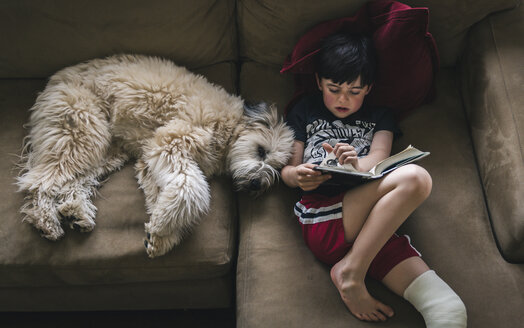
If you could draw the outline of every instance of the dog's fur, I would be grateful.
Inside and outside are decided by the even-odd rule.
[[[101,59],[97,59],[61,70],[52,77],[32,108],[29,125],[30,132],[25,142],[21,172],[17,182],[20,190],[27,193],[26,202],[21,209],[25,220],[41,231],[43,236],[51,240],[58,240],[64,233],[61,220],[82,231],[91,231],[95,225],[96,208],[90,199],[99,185],[100,178],[119,168],[130,158],[136,158],[136,176],[145,196],[150,221],[145,224],[147,253],[151,257],[162,255],[181,242],[183,236],[193,228],[209,209],[210,193],[207,178],[213,175],[227,173],[231,174],[236,188],[258,194],[268,189],[278,178],[278,170],[286,164],[292,153],[293,134],[278,116],[275,108],[260,104],[247,107],[241,98],[234,95],[179,66],[160,58],[130,55],[120,55]]]

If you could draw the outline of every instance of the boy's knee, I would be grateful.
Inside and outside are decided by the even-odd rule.
[[[410,164],[402,167],[402,171],[401,181],[402,187],[406,190],[411,194],[419,196],[422,199],[426,199],[431,192],[432,188],[432,179],[429,173],[423,168],[417,165]]]

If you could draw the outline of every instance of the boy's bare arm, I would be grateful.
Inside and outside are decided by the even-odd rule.
[[[333,152],[340,162],[340,164],[351,164],[357,171],[366,172],[379,162],[389,156],[391,151],[393,136],[392,132],[388,131],[378,131],[373,138],[368,155],[359,158],[357,153],[354,147],[346,143],[338,143],[333,147],[327,143],[323,144],[324,149],[329,153]]]
[[[306,191],[316,189],[321,184],[330,178],[330,175],[322,175],[321,172],[313,170],[316,165],[308,163],[302,163],[303,158],[304,146],[303,142],[295,140],[293,147],[293,155],[288,164],[281,171],[282,178],[286,185],[293,188],[298,187]]]
[[[359,169],[362,171],[368,171],[379,162],[386,158],[390,155],[392,147],[393,139],[393,132],[382,130],[375,133],[370,147],[370,151],[368,155],[359,159]]]

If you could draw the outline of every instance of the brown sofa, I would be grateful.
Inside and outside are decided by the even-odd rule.
[[[139,1],[135,0],[47,1],[7,0],[0,2],[0,113],[0,191],[2,223],[0,230],[0,311],[122,310],[129,309],[212,308],[237,307],[237,327],[366,327],[346,310],[329,278],[329,268],[314,259],[304,244],[291,208],[299,193],[280,184],[258,199],[233,193],[229,177],[216,177],[211,181],[213,209],[189,238],[168,255],[149,260],[143,247],[143,223],[147,221],[143,196],[136,185],[132,163],[110,177],[94,202],[98,209],[96,229],[87,234],[69,230],[60,242],[47,241],[22,220],[18,211],[24,197],[14,187],[15,165],[26,130],[22,127],[37,93],[45,86],[46,78],[59,69],[87,59],[125,52],[164,56],[249,99],[274,102],[282,109],[293,92],[293,77],[279,74],[280,66],[300,36],[321,21],[354,14],[365,0],[290,1],[258,0]],[[399,123],[405,135],[395,143],[396,151],[411,143],[432,153],[422,164],[434,178],[433,194],[400,229],[409,235],[425,260],[462,298],[467,307],[469,327],[521,327],[524,317],[524,208],[519,196],[524,194],[523,161],[524,127],[524,9],[517,0],[408,0],[407,5],[430,8],[430,30],[437,42],[441,58],[436,101],[421,107]],[[409,304],[372,280],[368,281],[371,293],[393,307],[397,314],[382,327],[424,327],[423,319]]]

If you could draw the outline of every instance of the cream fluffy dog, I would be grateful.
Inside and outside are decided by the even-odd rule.
[[[129,158],[136,158],[136,176],[145,196],[150,221],[145,224],[147,253],[151,257],[162,255],[180,243],[185,233],[189,232],[208,210],[211,197],[207,180],[212,175],[230,173],[237,189],[249,190],[257,194],[269,188],[279,178],[278,170],[287,163],[292,151],[293,134],[278,116],[275,109],[264,104],[246,106],[241,98],[227,93],[224,89],[208,82],[204,78],[161,58],[129,55],[119,55],[103,59],[97,59],[64,69],[52,76],[47,86],[31,109],[30,132],[25,141],[21,173],[17,182],[20,190],[27,193],[26,201],[21,210],[25,215],[24,220],[39,229],[46,238],[57,241],[64,233],[61,220],[82,231],[91,231],[95,225],[96,206],[90,201],[102,177],[121,167]]]

